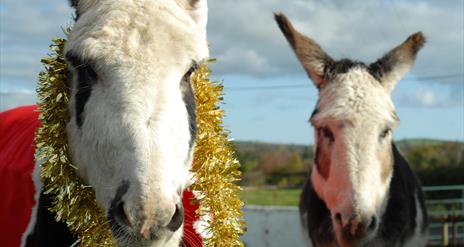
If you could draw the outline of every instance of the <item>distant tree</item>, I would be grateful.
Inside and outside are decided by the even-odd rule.
[[[302,158],[304,160],[312,160],[314,155],[313,147],[311,146],[309,147],[305,147],[303,151]]]
[[[295,185],[300,183],[301,178],[305,178],[309,174],[310,168],[313,162],[313,149],[311,146],[299,145],[288,145],[253,142],[238,142],[236,146],[237,150],[236,154],[240,162],[244,180],[243,183],[256,185],[263,184]],[[416,139],[411,140],[404,140],[396,143],[400,150],[410,163],[425,186],[426,185],[464,184],[464,143],[460,142],[446,142],[434,140]],[[304,176],[288,176],[299,172]]]
[[[300,172],[304,172],[304,167],[302,159],[300,153],[296,151],[293,151],[291,155],[291,158],[290,163],[288,168],[288,172],[293,173]]]
[[[287,170],[289,165],[291,161],[291,152],[285,149],[281,149],[279,150],[267,151],[261,154],[259,161],[259,170],[261,170],[263,174],[267,175],[271,175],[281,173],[286,170]]]

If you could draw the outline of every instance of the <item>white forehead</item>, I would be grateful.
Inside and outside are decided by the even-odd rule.
[[[391,100],[389,92],[362,66],[356,66],[344,73],[339,74],[320,89],[318,105],[317,106],[317,113],[312,121],[318,122],[327,119],[332,119],[342,121],[346,120],[359,122],[360,121],[383,122],[387,121],[393,123],[397,121],[393,104]]]
[[[179,67],[187,62],[204,60],[209,56],[204,27],[199,26],[175,1],[153,0],[101,0],[97,1],[89,0],[81,0],[79,7],[80,15],[69,37],[65,48],[66,52],[71,50],[88,59],[101,59],[121,61],[121,58],[133,59],[151,64],[155,62],[162,63]]]

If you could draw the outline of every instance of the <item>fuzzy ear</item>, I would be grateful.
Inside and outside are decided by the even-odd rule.
[[[376,79],[380,81],[387,91],[391,92],[398,81],[410,70],[414,63],[417,55],[418,51],[422,48],[426,41],[425,37],[422,32],[418,32],[411,35],[400,45],[396,47],[390,51],[380,59],[373,63],[369,65],[369,71]]]
[[[319,45],[314,41],[310,38],[302,34],[295,29],[292,24],[284,14],[280,13],[275,13],[275,19],[279,27],[286,38],[290,45],[293,49],[297,57],[304,68],[314,83],[318,88],[325,83],[324,72],[325,68],[327,64],[333,61],[331,57],[325,53]]]
[[[186,10],[186,11],[199,26],[206,34],[206,28],[208,15],[208,11],[207,0],[176,0],[176,1],[180,6]]]

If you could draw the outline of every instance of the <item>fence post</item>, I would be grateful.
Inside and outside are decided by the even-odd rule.
[[[461,192],[461,200],[462,198],[461,205],[461,210],[462,208],[461,215],[463,215],[464,217],[464,188]]]
[[[448,229],[448,223],[445,219],[443,223],[442,236],[442,246],[448,246],[449,242]]]

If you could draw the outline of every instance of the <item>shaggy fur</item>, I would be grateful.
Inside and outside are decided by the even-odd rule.
[[[302,194],[301,209],[303,224],[315,246],[407,246],[408,242],[420,246],[425,245],[426,233],[426,216],[420,184],[404,160],[392,144],[392,131],[399,123],[390,95],[395,83],[412,67],[417,53],[426,40],[421,33],[413,34],[402,44],[371,65],[347,59],[336,61],[326,54],[317,43],[295,30],[289,20],[282,14],[276,14],[276,21],[303,66],[319,90],[319,100],[310,120],[315,129],[316,142],[314,168]],[[399,217],[392,215],[400,211],[403,215]]]

